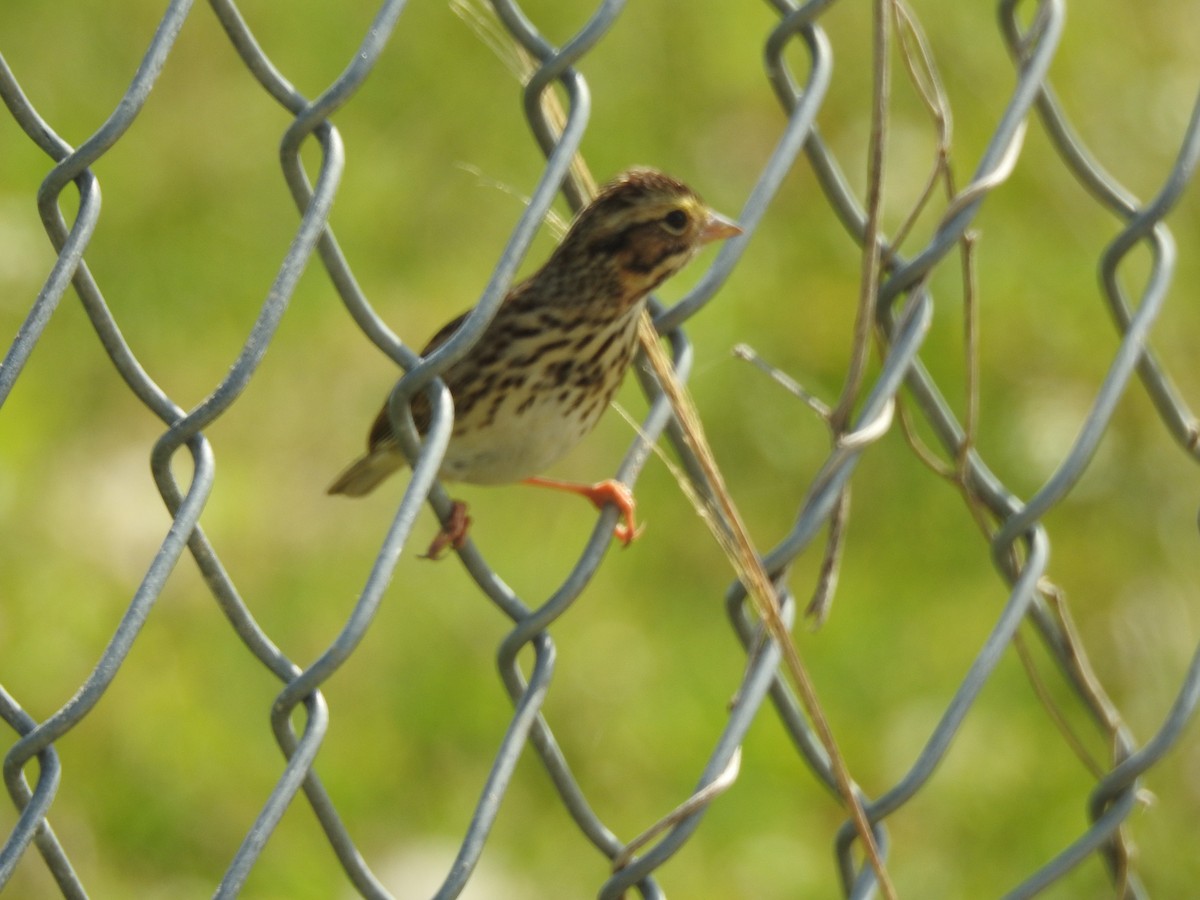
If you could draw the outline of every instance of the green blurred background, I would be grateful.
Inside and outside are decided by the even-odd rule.
[[[137,123],[95,167],[106,202],[86,258],[136,355],[171,398],[190,409],[224,376],[257,313],[298,221],[276,160],[287,117],[247,74],[208,8],[196,7]],[[239,643],[185,556],[101,706],[57,745],[65,770],[51,820],[94,896],[205,896],[213,888],[281,772],[267,714],[279,686]],[[73,295],[67,295],[0,417],[0,681],[39,720],[66,702],[95,663],[170,523],[149,476],[149,449],[164,427],[133,398],[110,366]],[[527,194],[542,169],[511,76],[443,2],[412,3],[365,88],[335,117],[348,158],[331,223],[365,292],[395,330],[415,345],[476,299],[522,207],[463,167]],[[324,486],[355,452],[396,370],[358,331],[314,262],[248,392],[206,432],[216,451],[217,482],[201,521],[256,618],[291,659],[309,664],[337,633],[355,602],[402,489],[401,480],[360,503],[325,497]],[[597,813],[629,839],[687,796],[719,732],[744,663],[721,608],[730,571],[663,464],[652,459],[636,487],[647,532],[630,550],[610,553],[591,587],[553,630],[560,656],[545,711]],[[434,565],[406,554],[366,641],[325,688],[333,719],[317,768],[368,861],[399,897],[428,896],[455,853],[511,711],[493,662],[507,625],[453,560]],[[867,452],[858,470],[841,584],[828,625],[796,635],[852,771],[869,794],[882,793],[911,766],[1007,596],[957,492],[929,473],[895,432]],[[697,349],[692,388],[726,477],[760,547],[782,537],[829,447],[815,416],[728,351],[744,341],[826,400],[835,400],[848,364],[859,256],[799,161],[724,290],[688,326]],[[1096,259],[1119,226],[1071,179],[1034,123],[1011,181],[989,198],[977,222],[983,457],[1023,497],[1047,478],[1073,438],[1118,342],[1096,287]],[[1196,522],[1200,480],[1136,386],[1122,403],[1088,475],[1048,517],[1054,580],[1066,590],[1098,674],[1141,740],[1159,726],[1198,640]],[[581,66],[595,98],[583,152],[599,178],[640,162],[687,179],[718,209],[736,215],[785,123],[761,70],[762,43],[776,18],[768,4],[634,3]],[[1090,776],[1063,743],[1011,651],[991,679],[934,779],[889,822],[892,874],[905,897],[992,897],[1015,885],[1085,829]],[[1071,22],[1051,74],[1069,113],[1106,166],[1142,198],[1157,190],[1187,122],[1200,52],[1190,4],[1097,2]],[[767,709],[749,735],[740,779],[658,878],[671,897],[824,898],[837,893],[830,841],[843,813],[801,763]],[[102,124],[125,89],[163,10],[147,0],[101,5],[8,0],[0,17],[0,47],[39,112],[75,146]],[[593,896],[606,865],[574,829],[531,751],[524,754],[467,898]],[[465,488],[479,547],[528,603],[539,604],[569,571],[595,520],[576,500],[519,488]],[[968,178],[1016,81],[987,7],[936,0],[917,4],[954,107],[956,174]],[[1145,782],[1160,801],[1130,818],[1141,874],[1156,897],[1189,896],[1200,878],[1200,741],[1193,728]],[[13,336],[54,260],[33,199],[49,163],[7,116],[0,118],[0,335]],[[242,8],[265,50],[300,91],[314,97],[346,66],[374,12],[370,4],[257,3]],[[869,9],[842,3],[823,18],[835,48],[835,78],[819,124],[861,192],[869,118]],[[313,816],[299,801],[270,840],[245,890],[252,897],[334,897],[350,892]],[[1186,397],[1198,396],[1198,219],[1193,191],[1170,220],[1181,250],[1177,278],[1154,340]],[[885,228],[896,228],[923,182],[935,149],[926,117],[896,65]],[[938,311],[923,357],[953,403],[963,407],[962,294],[952,262],[935,285]],[[631,426],[613,414],[554,474],[588,480],[609,474],[631,438]],[[588,6],[537,0],[526,11],[558,43],[584,22]],[[1045,894],[1066,899],[1112,894],[1094,859]],[[8,890],[15,897],[53,896],[53,884],[31,850]],[[1096,755],[1106,748],[1054,676],[1049,687]],[[818,563],[811,553],[798,564],[791,584],[806,597]],[[661,293],[673,301],[698,277],[711,253]],[[1135,297],[1147,267],[1139,250],[1123,273]],[[645,406],[631,382],[619,400],[635,417]],[[412,539],[421,547],[437,526],[425,512]],[[553,246],[547,231],[530,251],[528,270]],[[929,216],[907,250],[930,234]]]

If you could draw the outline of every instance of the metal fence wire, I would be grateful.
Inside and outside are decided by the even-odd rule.
[[[486,543],[469,543],[458,553],[479,591],[512,621],[497,650],[503,689],[512,698],[507,725],[489,739],[497,743],[490,771],[455,771],[457,782],[470,782],[476,805],[460,811],[464,832],[436,898],[480,890],[477,865],[504,830],[523,831],[501,808],[532,782],[521,782],[517,760],[536,759],[576,828],[558,831],[554,853],[584,859],[589,844],[609,872],[592,886],[599,897],[660,897],[670,888],[675,854],[679,866],[704,867],[686,852],[715,814],[753,773],[740,752],[755,721],[781,722],[798,763],[783,789],[800,791],[803,784],[828,787],[827,800],[790,808],[787,821],[742,821],[750,837],[824,830],[827,844],[785,847],[756,870],[762,881],[744,874],[744,896],[771,896],[767,870],[817,868],[846,896],[939,895],[933,881],[905,861],[926,840],[904,817],[959,803],[959,827],[988,817],[988,801],[947,794],[939,786],[958,739],[988,711],[984,687],[999,668],[1020,658],[1022,690],[1013,694],[1057,728],[1040,729],[1040,746],[978,745],[963,750],[971,758],[1018,755],[1034,769],[1062,751],[1080,750],[1084,775],[1069,811],[1049,810],[1034,786],[1021,815],[1011,822],[1011,840],[992,850],[988,865],[1011,897],[1092,895],[1106,881],[1114,897],[1146,897],[1158,885],[1195,883],[1194,819],[1200,804],[1184,778],[1152,787],[1159,802],[1142,816],[1145,777],[1164,770],[1167,753],[1187,747],[1195,757],[1195,734],[1186,730],[1200,698],[1200,652],[1171,672],[1174,700],[1148,712],[1135,696],[1112,702],[1103,689],[1071,611],[1086,624],[1084,604],[1068,605],[1049,565],[1052,537],[1072,547],[1072,534],[1081,527],[1068,502],[1086,476],[1137,480],[1139,472],[1102,465],[1104,439],[1124,397],[1144,399],[1184,456],[1195,459],[1198,423],[1150,340],[1150,332],[1173,290],[1179,299],[1177,247],[1165,221],[1190,185],[1200,155],[1200,104],[1191,110],[1172,157],[1138,199],[1099,163],[1055,95],[1050,70],[1070,62],[1064,0],[1005,1],[986,11],[981,5],[952,6],[963,49],[1008,54],[988,138],[969,166],[952,138],[951,101],[964,95],[923,38],[922,18],[941,13],[883,0],[835,26],[832,19],[847,5],[818,0],[745,6],[764,24],[758,44],[764,59],[763,97],[773,93],[781,114],[738,218],[745,233],[725,244],[694,287],[672,305],[655,302],[653,322],[667,341],[679,379],[688,380],[695,350],[686,332],[702,321],[767,230],[790,227],[770,215],[790,174],[811,179],[810,208],[828,204],[842,230],[827,238],[858,282],[862,264],[859,327],[844,372],[843,402],[825,414],[834,441],[803,485],[775,487],[770,502],[793,518],[781,535],[753,529],[787,621],[811,625],[829,615],[823,629],[797,627],[800,654],[821,656],[810,668],[834,735],[875,727],[829,693],[833,679],[876,691],[894,666],[922,667],[926,660],[882,658],[900,651],[867,627],[868,655],[881,659],[877,667],[839,668],[821,646],[848,611],[845,588],[857,566],[894,565],[897,551],[877,548],[877,561],[844,550],[854,523],[848,498],[866,459],[893,453],[926,463],[912,490],[944,494],[953,485],[984,538],[974,537],[978,559],[990,559],[995,602],[989,632],[954,633],[952,624],[925,622],[930,649],[947,641],[978,647],[964,658],[953,683],[935,688],[937,714],[920,720],[929,724],[899,763],[893,753],[892,768],[874,769],[859,761],[871,753],[871,739],[842,742],[851,745],[842,755],[879,857],[872,861],[864,847],[825,735],[782,667],[779,644],[765,638],[745,588],[736,573],[730,586],[712,585],[712,597],[724,595],[728,619],[745,651],[744,668],[731,674],[727,693],[736,699],[708,708],[709,738],[694,794],[667,801],[640,839],[604,821],[602,790],[577,777],[560,740],[565,712],[549,705],[557,659],[554,627],[568,624],[607,555],[615,511],[605,512],[561,585],[540,599],[520,598],[501,575],[504,561],[485,556]],[[105,353],[97,358],[97,381],[112,374],[163,424],[149,452],[154,482],[171,517],[137,581],[122,586],[132,598],[90,649],[38,656],[38,674],[13,669],[11,651],[1,663],[0,711],[12,734],[4,756],[4,779],[13,807],[0,860],[0,886],[54,885],[68,897],[86,896],[90,874],[125,864],[98,852],[79,827],[55,828],[56,798],[73,781],[73,768],[100,777],[84,755],[110,708],[107,698],[152,629],[163,593],[187,556],[247,653],[283,685],[261,694],[257,708],[267,713],[283,757],[275,782],[256,799],[258,817],[225,849],[228,865],[204,890],[266,896],[304,892],[252,881],[269,842],[304,806],[312,811],[350,886],[365,898],[412,894],[386,884],[372,849],[384,842],[359,842],[344,796],[357,789],[319,779],[318,751],[335,730],[326,697],[341,679],[372,677],[344,669],[378,623],[382,604],[406,588],[404,575],[392,581],[402,554],[412,553],[417,512],[430,500],[444,513],[448,497],[435,480],[453,412],[438,379],[438,361],[426,365],[384,322],[401,317],[379,300],[369,302],[352,270],[353,240],[345,254],[329,223],[347,164],[337,120],[387,55],[411,14],[402,0],[382,3],[342,70],[312,97],[300,92],[283,62],[288,34],[276,19],[256,32],[233,0],[210,0],[229,46],[264,93],[287,115],[278,151],[287,188],[301,216],[271,283],[250,288],[266,296],[226,375],[191,407],[171,395],[127,340],[101,278],[88,264],[93,241],[103,232],[98,171],[122,147],[176,57],[181,31],[209,13],[186,0],[172,0],[163,13],[133,77],[102,124],[73,147],[59,135],[32,87],[57,65],[53,45],[22,71],[10,63],[17,19],[60,14],[33,4],[0,13],[0,93],[11,117],[3,155],[17,154],[21,132],[48,159],[36,208],[56,254],[28,310],[7,288],[1,301],[14,322],[24,315],[0,368],[0,404],[18,396],[27,364],[44,356],[49,367],[57,345],[48,337],[67,308],[62,301],[72,289]],[[361,592],[333,638],[303,666],[284,653],[305,613],[283,628],[256,620],[252,590],[235,585],[219,530],[201,520],[209,498],[221,492],[209,434],[237,405],[280,332],[305,269],[328,280],[362,333],[408,373],[400,395],[427,390],[436,414]],[[1115,322],[1115,338],[1089,348],[1094,365],[1077,431],[1039,486],[1027,471],[1004,477],[1004,452],[976,439],[990,410],[980,399],[981,359],[992,336],[987,306],[1021,287],[976,283],[975,254],[990,244],[975,231],[991,205],[1000,205],[988,227],[1010,235],[1011,269],[1040,249],[1021,245],[1022,221],[1040,210],[1004,207],[1011,177],[1035,151],[1047,181],[1079,185],[1112,227],[1084,269],[1099,266],[1099,300],[1087,314]],[[593,98],[608,96],[619,85],[584,78],[590,53],[637,24],[623,0],[570,10],[586,24],[552,43],[536,15],[507,0],[473,12],[490,41],[531,61],[522,104],[534,140],[527,152],[544,154],[543,169],[477,303],[493,311],[543,225],[587,133]],[[883,210],[879,184],[890,184],[885,86],[912,85],[938,149],[924,193],[920,184],[906,186],[922,211],[904,222]],[[649,409],[616,476],[632,485],[659,442],[702,499],[713,491],[658,382],[646,369],[638,370]],[[838,113],[832,28],[876,62],[874,87],[858,95],[876,99],[841,117],[858,117],[863,127],[858,157],[841,159],[816,123]],[[45,598],[38,630],[95,605],[85,586],[55,583],[56,559],[39,559],[40,581],[1,580],[6,647],[31,638],[13,611],[23,591]],[[927,354],[939,305],[963,309],[968,366],[942,373]],[[747,378],[739,404],[763,403],[782,380],[796,391],[798,420],[811,396],[746,346],[738,350],[771,372],[772,380],[745,363],[729,363]],[[720,35],[699,38],[705,29],[705,5],[670,7],[669,17],[689,17],[674,33],[678,46],[662,47],[663,55],[719,45]],[[1174,853],[1133,852],[1155,815],[1193,821]],[[79,670],[79,656],[99,654],[76,688],[54,701],[13,687]],[[1053,818],[1057,846],[1033,861],[1020,849],[1025,831],[1022,821]],[[472,37],[470,58],[453,58],[458,48],[411,62],[436,68],[482,66],[496,48]],[[14,471],[16,451],[0,456],[0,485],[9,496],[40,470]],[[921,850],[948,870],[984,867],[982,859],[963,859],[953,844]],[[1126,87],[1162,107],[1161,73],[1131,74]],[[666,704],[694,705],[686,682],[641,686]],[[953,578],[944,569],[914,576],[920,594],[954,593]],[[1009,366],[1047,365],[1021,356],[1028,337],[1006,336]],[[817,300],[800,311],[781,301],[780,331],[802,333],[787,315],[817,316]],[[1169,545],[1195,559],[1194,516]],[[465,349],[478,339],[485,317],[476,317],[449,342]],[[1179,618],[1149,635],[1194,633],[1194,618],[1177,608]],[[651,545],[668,523],[646,510],[652,528],[629,553]],[[188,783],[196,759],[182,760],[167,795]],[[412,817],[403,790],[388,801],[398,822]],[[662,556],[666,583],[693,563]],[[123,265],[147,264],[150,250],[122,248]],[[172,202],[170,173],[144,182]],[[6,542],[15,548],[23,523],[5,515]],[[11,236],[0,245],[10,262],[28,248]],[[431,721],[376,723],[385,729],[437,728]],[[86,83],[74,86],[75,102],[96,111]],[[562,104],[563,122],[554,121],[544,100],[553,93]],[[1092,132],[1117,105],[1087,111]],[[1186,503],[1196,503],[1196,478],[1177,486]],[[855,493],[855,515],[884,498]],[[1141,709],[1136,729],[1124,723],[1122,705]],[[357,447],[357,439],[336,442],[331,461]],[[369,377],[347,381],[375,402]],[[552,883],[521,895],[562,896]],[[1149,578],[1163,561],[1134,560]],[[392,147],[390,161],[403,170],[405,147]],[[949,149],[968,176],[956,184]],[[394,169],[379,177],[384,193],[393,191]],[[6,204],[29,188],[5,184]],[[444,578],[452,561],[418,576]],[[1105,646],[1117,656],[1126,638],[1118,634]],[[1178,12],[1177,29],[1191,29],[1188,10]],[[466,229],[457,242],[487,245]],[[421,691],[422,685],[390,684],[389,691]],[[720,412],[699,402],[701,421]],[[455,116],[458,110],[428,110],[422,116]],[[737,334],[717,351],[754,336]],[[720,604],[703,607],[720,623]],[[629,162],[641,162],[638,147],[628,148]],[[444,601],[406,595],[404,603]],[[1108,655],[1094,667],[1102,674],[1110,668]],[[87,443],[85,433],[60,438]],[[285,16],[307,15],[291,6]]]

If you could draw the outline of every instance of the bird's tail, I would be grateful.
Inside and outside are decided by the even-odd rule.
[[[334,495],[339,494],[354,497],[364,496],[372,491],[385,479],[404,465],[404,457],[399,453],[388,450],[376,449],[354,461],[337,477],[327,490],[327,494]]]

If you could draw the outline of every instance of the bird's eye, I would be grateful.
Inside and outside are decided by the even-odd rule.
[[[677,208],[673,210],[663,217],[662,222],[665,228],[673,234],[681,234],[687,227],[689,220],[685,211]]]

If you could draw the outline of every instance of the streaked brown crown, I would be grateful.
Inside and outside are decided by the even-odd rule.
[[[689,186],[655,170],[634,168],[608,183],[576,218],[557,250],[534,280],[550,281],[553,286],[538,285],[538,290],[547,289],[577,303],[615,305],[615,313],[628,308],[682,268],[710,238],[704,232],[713,214]],[[588,286],[583,290],[568,281]]]

